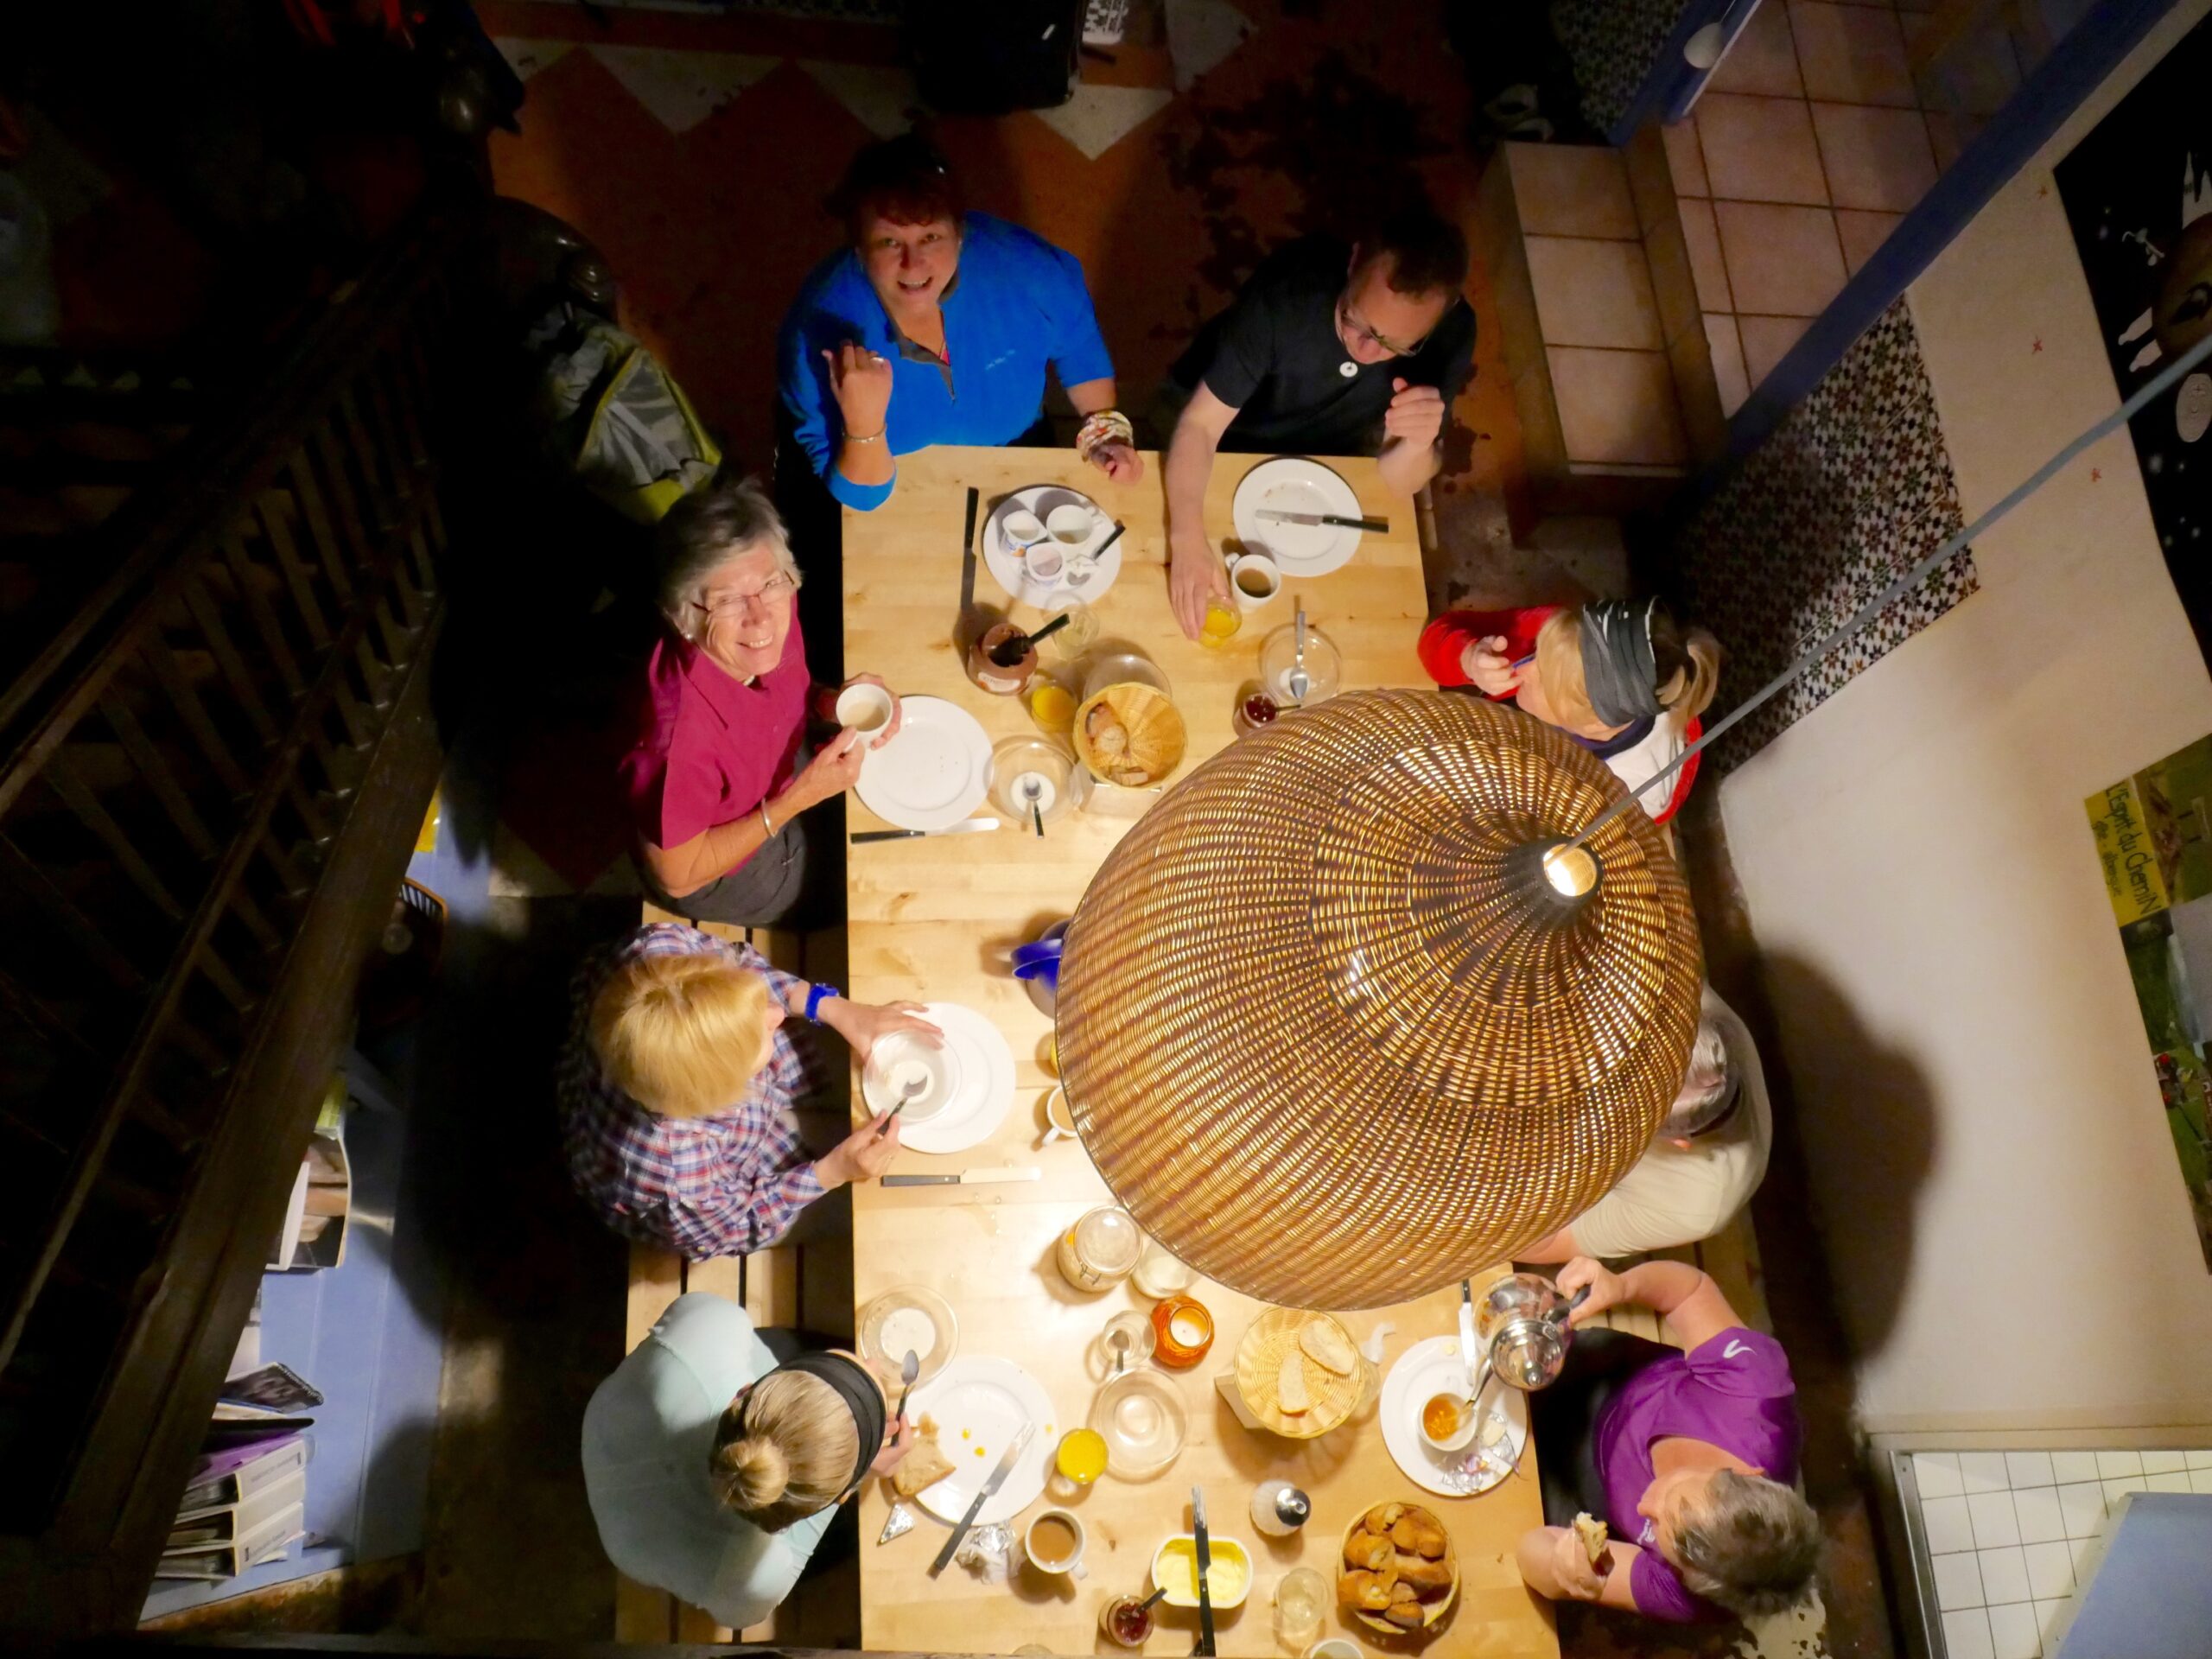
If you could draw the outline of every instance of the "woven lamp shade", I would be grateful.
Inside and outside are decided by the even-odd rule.
[[[1525,714],[1469,696],[1389,691],[1344,695],[1221,751],[1173,790],[1124,837],[1090,883],[1067,935],[1056,1014],[1060,1071],[1084,1145],[1112,1191],[1146,1230],[1202,1274],[1269,1303],[1338,1310],[1391,1305],[1449,1285],[1532,1243],[1588,1207],[1644,1152],[1681,1086],[1698,1016],[1701,970],[1695,925],[1675,863],[1644,813],[1624,811],[1587,843],[1603,869],[1595,890],[1576,901],[1552,892],[1529,850],[1584,829],[1623,793],[1601,761]]]

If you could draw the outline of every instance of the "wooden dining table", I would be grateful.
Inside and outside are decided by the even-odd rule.
[[[1077,811],[1034,831],[1009,819],[995,832],[855,844],[848,851],[849,994],[861,1001],[950,1001],[982,1012],[1008,1040],[1017,1065],[1014,1109],[985,1141],[952,1155],[900,1151],[893,1173],[938,1173],[1006,1166],[1039,1168],[1035,1183],[853,1189],[855,1306],[900,1285],[927,1285],[955,1310],[960,1353],[1003,1356],[1028,1370],[1052,1401],[1052,1439],[1085,1422],[1101,1380],[1096,1339],[1111,1314],[1152,1306],[1128,1281],[1092,1295],[1071,1288],[1052,1262],[1056,1243],[1082,1214],[1111,1198],[1077,1139],[1039,1146],[1052,1075],[1051,1023],[1010,972],[1010,951],[1073,913],[1092,874],[1132,820]],[[1256,1574],[1247,1602],[1217,1618],[1219,1654],[1278,1655],[1271,1592],[1294,1566],[1315,1567],[1333,1585],[1341,1538],[1352,1516],[1380,1501],[1420,1502],[1440,1517],[1452,1538],[1462,1577],[1457,1604],[1429,1643],[1434,1651],[1549,1659],[1559,1652],[1549,1605],[1524,1588],[1513,1562],[1516,1539],[1541,1519],[1533,1443],[1510,1479],[1478,1497],[1425,1495],[1393,1462],[1371,1407],[1329,1434],[1301,1442],[1243,1427],[1214,1384],[1261,1304],[1203,1279],[1192,1290],[1217,1322],[1214,1348],[1193,1370],[1168,1373],[1185,1400],[1188,1440],[1166,1473],[1139,1484],[1105,1476],[1078,1495],[1043,1497],[1013,1524],[1061,1502],[1084,1522],[1087,1577],[1047,1578],[1018,1562],[1008,1581],[991,1584],[957,1565],[928,1576],[948,1528],[925,1515],[910,1532],[879,1545],[890,1494],[873,1481],[861,1500],[862,1639],[868,1649],[1006,1654],[1026,1643],[1061,1654],[1109,1650],[1096,1625],[1101,1607],[1117,1594],[1149,1592],[1149,1562],[1162,1539],[1189,1530],[1191,1487],[1204,1487],[1211,1532],[1249,1547]],[[1353,560],[1332,575],[1294,579],[1218,648],[1186,640],[1169,611],[1160,457],[1148,452],[1140,481],[1117,486],[1064,449],[935,448],[901,458],[895,493],[882,508],[843,518],[844,646],[848,673],[880,673],[899,694],[945,697],[974,714],[994,741],[1034,732],[1021,699],[981,692],[964,674],[963,646],[985,611],[1035,626],[1045,613],[1012,603],[979,557],[969,615],[961,614],[966,492],[980,492],[976,541],[991,505],[1015,488],[1047,482],[1085,492],[1125,527],[1119,578],[1091,607],[1101,640],[1132,642],[1164,671],[1189,731],[1181,774],[1232,741],[1231,709],[1268,632],[1290,621],[1296,604],[1342,653],[1344,689],[1423,685],[1414,645],[1426,607],[1413,501],[1387,490],[1371,459],[1329,461],[1388,532],[1363,532]],[[1384,1324],[1382,1370],[1418,1341],[1456,1330],[1458,1289],[1340,1317],[1357,1341]],[[1310,1494],[1312,1519],[1287,1541],[1256,1536],[1247,1510],[1255,1484],[1279,1475]],[[1230,533],[1232,493],[1257,457],[1218,458],[1206,499],[1206,530],[1217,546]],[[1147,1652],[1189,1652],[1198,1615],[1162,1605]],[[1351,1637],[1371,1652],[1410,1651],[1417,1642],[1381,1637],[1331,1605],[1322,1634]],[[884,827],[855,795],[848,798],[849,830]]]

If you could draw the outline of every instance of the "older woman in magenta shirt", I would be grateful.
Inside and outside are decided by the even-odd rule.
[[[1788,1360],[1773,1338],[1745,1326],[1709,1275],[1684,1263],[1651,1260],[1616,1274],[1586,1256],[1569,1262],[1557,1277],[1562,1291],[1591,1290],[1571,1319],[1579,1327],[1616,1304],[1641,1302],[1660,1314],[1680,1349],[1603,1328],[1580,1330],[1560,1380],[1531,1397],[1532,1429],[1542,1450],[1541,1477],[1546,1526],[1525,1533],[1517,1548],[1518,1567],[1529,1587],[1550,1599],[1580,1599],[1677,1623],[1778,1611],[1796,1603],[1811,1586],[1820,1559],[1818,1520],[1795,1488],[1801,1432]],[[1611,1538],[1593,1564],[1573,1523],[1579,1512],[1606,1523]]]
[[[865,750],[859,734],[842,730],[810,755],[804,741],[807,720],[830,721],[840,687],[815,685],[810,674],[796,605],[799,577],[780,520],[759,485],[750,481],[711,484],[677,504],[660,524],[660,603],[671,632],[653,650],[636,715],[635,737],[619,769],[635,825],[639,869],[656,903],[686,917],[760,925],[803,918],[823,904],[823,849],[803,814],[844,792],[857,779]],[[890,723],[871,745],[879,747],[899,728],[896,698]],[[844,683],[884,683],[865,673]]]

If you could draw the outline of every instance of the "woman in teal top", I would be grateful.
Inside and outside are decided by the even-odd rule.
[[[718,1295],[696,1292],[677,1299],[648,1336],[594,1393],[584,1416],[582,1456],[588,1497],[603,1547],[619,1571],[702,1609],[734,1630],[758,1624],[791,1592],[841,1504],[870,1476],[894,1468],[906,1449],[874,1376],[841,1351],[797,1352],[782,1364],[742,1311]]]

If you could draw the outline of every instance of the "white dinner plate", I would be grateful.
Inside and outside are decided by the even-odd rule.
[[[977,1525],[1006,1521],[1018,1515],[1042,1495],[1062,1426],[1048,1394],[1031,1375],[1014,1363],[995,1356],[963,1354],[955,1357],[930,1383],[917,1386],[908,1401],[908,1418],[917,1422],[925,1412],[937,1425],[938,1447],[953,1464],[953,1471],[917,1494],[914,1501],[937,1518],[956,1523],[964,1514],[1023,1422],[1033,1425],[1032,1440],[999,1490],[981,1508]]]
[[[1380,1394],[1378,1416],[1388,1449],[1403,1472],[1423,1490],[1444,1497],[1475,1496],[1504,1481],[1519,1462],[1528,1440],[1528,1403],[1525,1393],[1500,1382],[1480,1392],[1485,1416],[1505,1425],[1506,1442],[1485,1453],[1480,1429],[1468,1446],[1452,1454],[1435,1451],[1421,1437],[1420,1414],[1423,1404],[1435,1394],[1465,1385],[1466,1371],[1457,1336],[1433,1337],[1412,1346],[1388,1372]]]
[[[1260,518],[1261,509],[1357,518],[1364,516],[1355,491],[1342,477],[1322,463],[1301,457],[1277,457],[1255,465],[1239,483],[1231,502],[1235,534],[1247,549],[1264,551],[1274,559],[1287,577],[1315,577],[1333,572],[1351,560],[1363,533],[1354,527],[1308,525]]]
[[[983,556],[991,574],[1012,600],[1043,609],[1055,609],[1076,599],[1094,604],[1113,584],[1121,569],[1122,543],[1118,539],[1099,556],[1096,549],[1113,531],[1113,518],[1100,505],[1082,493],[1056,485],[1036,485],[1015,490],[993,509],[982,532]],[[1029,575],[1024,557],[1007,549],[1001,532],[1002,518],[1018,505],[1027,509],[1042,521],[1054,506],[1073,503],[1088,506],[1095,515],[1091,536],[1079,547],[1046,541],[1064,554],[1090,553],[1097,556],[1096,568],[1087,582],[1078,586],[1067,581],[1065,572],[1050,582],[1040,582]]]
[[[900,1128],[901,1148],[926,1154],[950,1154],[967,1149],[989,1138],[1005,1120],[1014,1097],[1015,1071],[1014,1055],[1007,1039],[987,1017],[963,1004],[931,1003],[925,1005],[922,1017],[939,1027],[957,1062],[957,1080],[955,1096],[925,1122]]]
[[[939,830],[967,818],[985,798],[991,781],[991,741],[982,725],[963,708],[936,696],[912,696],[901,698],[902,718],[899,733],[882,747],[866,752],[856,788],[861,800],[874,813],[898,827],[922,830]]]

